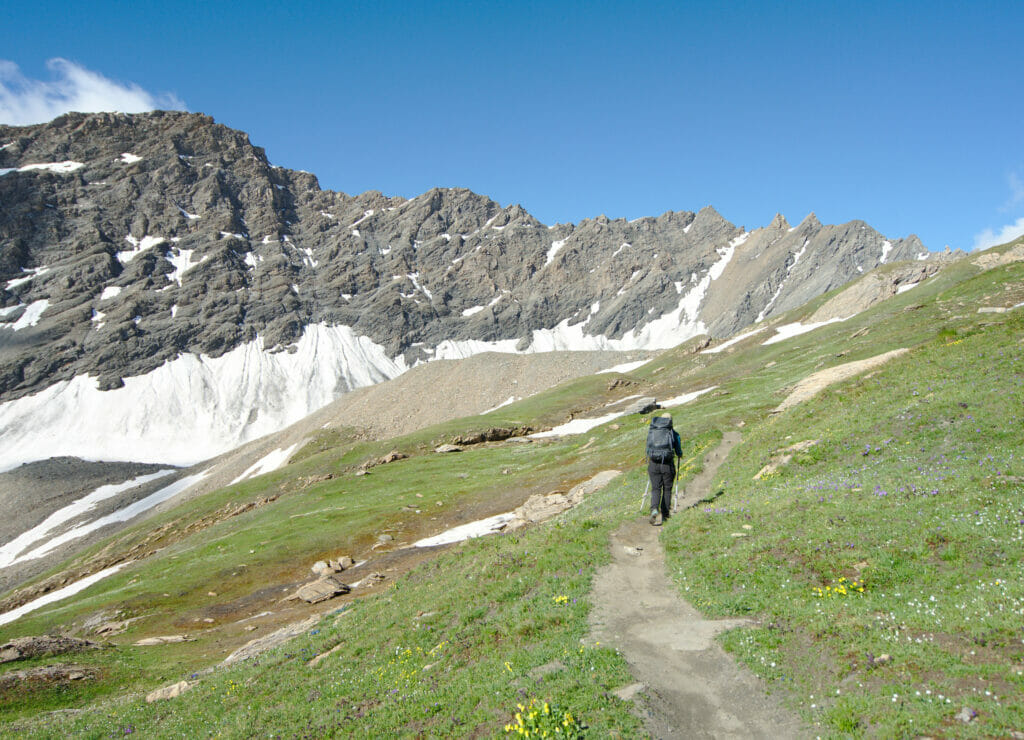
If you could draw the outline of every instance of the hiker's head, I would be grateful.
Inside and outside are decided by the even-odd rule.
[[[661,418],[668,419],[670,422],[672,419],[672,417],[670,413],[667,412],[660,415]]]

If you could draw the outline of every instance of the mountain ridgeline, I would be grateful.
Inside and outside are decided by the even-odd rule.
[[[391,377],[421,360],[462,357],[489,350],[514,351],[663,349],[702,333],[723,338],[754,322],[785,312],[888,261],[927,259],[928,253],[916,236],[890,241],[862,222],[823,226],[812,214],[793,227],[781,216],[751,233],[728,222],[711,207],[628,221],[599,217],[574,224],[543,225],[517,204],[506,207],[465,189],[434,189],[410,200],[369,192],[354,196],[320,189],[314,175],[273,166],[247,136],[196,113],[156,112],[144,114],[67,114],[45,125],[0,128],[0,410],[71,379],[89,377],[93,389],[107,391],[183,357],[215,359],[237,350],[268,356],[292,352],[318,328],[335,331],[331,353],[348,357],[319,371],[322,390],[303,412],[350,388]],[[7,430],[28,412],[21,408],[6,420]]]

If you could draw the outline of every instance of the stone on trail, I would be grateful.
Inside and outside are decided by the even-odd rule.
[[[162,700],[166,700],[176,698],[192,687],[187,681],[181,681],[179,682],[150,692],[146,697],[146,702],[151,703]]]
[[[22,660],[51,655],[57,655],[104,647],[104,645],[87,640],[57,635],[46,635],[42,636],[31,636],[16,638],[0,646],[0,663]]]

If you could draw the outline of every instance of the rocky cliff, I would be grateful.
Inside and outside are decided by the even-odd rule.
[[[504,206],[464,189],[436,189],[409,200],[370,192],[355,196],[321,190],[314,175],[275,167],[247,136],[199,114],[156,112],[147,114],[68,114],[42,126],[0,127],[0,436],[9,445],[29,426],[59,428],[68,414],[110,416],[109,423],[81,431],[85,439],[128,425],[136,436],[154,440],[143,460],[155,460],[174,428],[153,432],[153,416],[172,414],[210,431],[202,439],[244,438],[273,429],[348,389],[394,376],[418,361],[465,356],[488,350],[529,352],[556,349],[661,349],[702,333],[723,338],[756,321],[790,309],[887,261],[925,259],[927,252],[916,237],[890,241],[860,221],[828,227],[811,215],[793,228],[781,217],[749,233],[709,208],[630,221],[595,218],[575,224],[543,225],[518,205]],[[47,454],[81,454],[82,448],[46,447]]]

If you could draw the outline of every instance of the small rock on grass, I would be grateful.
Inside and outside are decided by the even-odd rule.
[[[144,638],[134,643],[135,646],[152,646],[190,641],[194,641],[195,638],[190,638],[186,635],[169,635],[167,636],[161,636]]]
[[[443,454],[448,453],[461,452],[462,448],[456,445],[452,444],[443,444],[435,448],[435,453]]]
[[[978,715],[977,711],[969,707],[963,707],[954,718],[965,724],[972,722]]]
[[[150,693],[146,697],[147,704],[162,700],[166,700],[176,698],[192,687],[187,681],[180,681],[180,682],[158,689]]]

